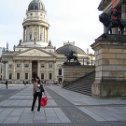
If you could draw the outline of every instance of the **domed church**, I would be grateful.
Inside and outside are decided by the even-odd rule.
[[[83,51],[83,50],[76,46],[74,42],[67,42],[61,47],[57,49],[53,46],[51,41],[49,39],[48,41],[48,36],[49,24],[46,18],[46,16],[47,12],[43,3],[41,0],[32,0],[29,5],[27,10],[26,11],[26,18],[24,19],[22,24],[23,28],[23,36],[22,40],[20,40],[18,45],[14,46],[13,51],[9,51],[9,48],[3,49],[2,56],[2,61],[4,65],[4,71],[2,76],[2,80],[7,80],[13,83],[15,83],[30,82],[34,76],[38,75],[42,81],[58,82],[62,82],[63,80],[63,71],[62,66],[63,64],[66,60],[66,54],[71,51],[73,51],[75,55],[76,54],[81,65],[87,65],[94,64],[92,56],[88,53]]]

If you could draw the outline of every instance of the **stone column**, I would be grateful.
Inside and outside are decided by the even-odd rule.
[[[29,66],[29,80],[32,80],[32,61],[30,61]]]
[[[46,27],[44,27],[44,42],[46,42]]]
[[[40,24],[38,27],[38,41],[42,41],[40,39],[41,30],[40,32]]]
[[[41,70],[40,65],[40,61],[38,61],[38,73],[37,73],[40,78],[40,68]]]
[[[48,28],[46,26],[46,41],[48,44]]]
[[[29,35],[28,30],[28,26],[26,26],[26,42],[29,41]]]
[[[13,80],[16,80],[16,76],[15,78],[16,73],[14,72],[16,72],[15,69],[16,65],[15,67],[15,61],[13,61]]]
[[[20,80],[24,80],[25,79],[24,76],[25,78],[24,67],[24,62],[21,62],[21,68],[22,66],[21,72],[21,76]]]
[[[96,42],[90,46],[95,50],[96,61],[95,68],[95,80],[92,86],[92,94],[96,96],[104,97],[111,96],[126,96],[126,36],[116,35],[103,35],[94,41]]]
[[[6,70],[5,75],[5,79],[8,79],[8,61],[5,65],[5,72]]]
[[[45,79],[48,80],[48,62],[46,62],[45,65]]]
[[[42,27],[42,31],[43,35],[42,37],[42,41],[45,42],[45,36],[44,27]]]

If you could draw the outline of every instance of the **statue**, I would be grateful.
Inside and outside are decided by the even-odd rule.
[[[110,14],[106,13],[105,12],[100,15],[99,16],[100,23],[101,21],[104,25],[106,29],[105,33],[107,33],[108,35],[109,31],[111,35],[112,33],[112,28],[117,27],[120,29],[120,33],[123,34],[125,25],[121,20],[121,14],[119,10],[115,8],[112,8],[112,10]]]
[[[78,60],[77,56],[74,56],[74,52],[71,50],[68,54],[67,56],[66,54],[67,62],[70,62],[72,58],[73,60],[74,58],[74,62],[78,62]]]

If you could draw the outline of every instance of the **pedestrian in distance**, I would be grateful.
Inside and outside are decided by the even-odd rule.
[[[43,92],[45,95],[45,91],[42,84],[41,83],[41,82],[38,76],[32,79],[34,80],[32,80],[33,86],[33,100],[32,104],[31,111],[34,111],[35,104],[38,97],[38,106],[37,111],[40,111],[40,103],[42,95]]]
[[[8,81],[7,80],[5,81],[6,89],[8,89]]]

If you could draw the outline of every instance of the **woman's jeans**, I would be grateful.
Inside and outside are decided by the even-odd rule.
[[[40,103],[42,95],[42,93],[40,92],[35,92],[33,97],[33,101],[31,111],[34,111],[34,108],[37,97],[38,97],[38,106],[37,111],[40,111]]]

